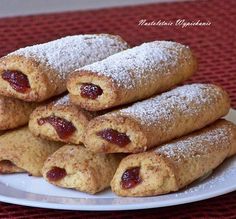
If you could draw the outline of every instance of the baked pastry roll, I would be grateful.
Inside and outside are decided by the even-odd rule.
[[[118,36],[106,34],[95,34],[93,35],[81,35],[69,36],[56,40],[47,43],[31,46],[17,50],[14,52],[0,59],[0,94],[14,97],[28,101],[42,101],[64,92],[66,89],[66,79],[71,71],[83,66],[103,59],[115,53],[128,48],[128,46],[126,42]]]
[[[121,196],[150,196],[163,194],[176,191],[188,185],[197,179],[203,176],[214,169],[223,162],[226,158],[236,154],[236,126],[230,122],[224,120],[220,120],[210,126],[199,131],[171,142],[151,151],[137,154],[133,154],[128,156],[122,160],[112,180],[111,185],[112,191]]]
[[[193,131],[201,128],[213,122],[219,118],[227,114],[230,108],[230,102],[227,93],[221,88],[215,85],[207,84],[193,84],[179,87],[155,97],[134,104],[129,107],[110,113],[97,117],[89,122],[85,132],[85,137],[84,144],[90,151],[110,153],[123,152],[135,153],[145,151],[148,149],[189,133]]]
[[[47,159],[42,170],[43,176],[48,182],[61,187],[70,188],[78,190],[84,192],[93,194],[103,190],[110,186],[110,182],[116,170],[121,159],[120,155],[114,155],[96,154],[87,150],[87,149],[80,145],[65,145],[58,150]]]
[[[48,156],[57,150],[62,144],[57,142],[47,141],[36,137],[31,134],[27,127],[24,127],[13,131],[9,131],[4,134],[0,136],[0,173],[10,173],[23,172],[27,172],[31,175],[36,176],[41,176],[41,170],[43,166],[44,161],[46,160]]]
[[[67,86],[72,102],[81,106],[81,107],[91,111],[96,111],[128,103],[147,98],[157,93],[165,91],[189,78],[196,71],[196,60],[191,51],[188,47],[175,42],[159,41],[149,42],[141,45],[113,55],[101,61],[83,67],[74,72],[68,77]]]
[[[36,107],[37,105],[34,103],[28,103],[14,98],[6,97],[0,95],[0,130],[6,130],[18,127],[24,125],[29,122],[29,117],[32,112]]]
[[[59,98],[55,101],[46,105],[38,107],[34,110],[30,117],[29,124],[29,128],[31,132],[35,135],[49,140],[62,141],[62,142],[78,144],[81,143],[85,128],[90,120],[99,113],[92,112],[94,113],[81,109],[81,108],[70,103],[68,94]]]

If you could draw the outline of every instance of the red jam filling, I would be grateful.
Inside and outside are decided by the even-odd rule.
[[[121,147],[123,147],[130,143],[131,142],[129,137],[124,133],[121,133],[113,129],[105,129],[105,130],[98,132],[97,135],[101,137],[107,141],[111,143],[115,144]]]
[[[132,167],[134,168],[127,169],[123,174],[121,178],[121,185],[123,189],[129,189],[134,187],[140,183],[142,182],[142,180],[139,174],[140,172],[140,167]]]
[[[67,174],[65,169],[63,168],[57,167],[53,167],[52,169],[47,172],[46,177],[51,181],[57,181],[63,179]]]
[[[12,161],[7,160],[4,160],[0,161],[1,164],[6,166],[11,167],[15,166],[16,165],[11,162]]]
[[[99,96],[103,94],[103,90],[98,86],[94,84],[89,83],[86,83],[82,84],[80,88],[81,94],[82,97],[85,98],[91,99],[95,99]]]
[[[8,82],[12,88],[18,92],[22,93],[26,93],[30,88],[30,86],[29,81],[27,76],[21,72],[16,70],[7,70],[2,73],[2,79]]]
[[[1,160],[0,163],[0,173],[3,174],[11,173],[12,172],[12,168],[16,167],[14,163],[13,163],[9,160]]]
[[[50,117],[41,118],[37,120],[37,121],[40,126],[46,123],[47,123],[51,124],[56,131],[58,135],[61,139],[66,139],[72,135],[76,130],[75,126],[70,122],[65,119],[55,116],[48,116]]]

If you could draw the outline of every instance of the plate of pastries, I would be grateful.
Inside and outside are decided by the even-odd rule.
[[[81,210],[119,210],[142,209],[175,205],[197,201],[228,193],[236,189],[236,116],[236,111],[230,108],[230,98],[226,91],[218,85],[203,83],[186,83],[188,79],[197,72],[197,59],[189,46],[174,41],[151,41],[132,47],[119,36],[107,34],[87,34],[70,36],[48,42],[19,49],[8,54],[0,59],[0,201],[24,205],[58,209]]]

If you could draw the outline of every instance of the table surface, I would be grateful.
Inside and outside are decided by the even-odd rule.
[[[236,108],[236,64],[235,60],[236,54],[235,40],[236,24],[235,26],[236,15],[235,11],[236,5],[236,0],[227,0],[223,1],[218,0],[170,3],[153,4],[147,5],[105,9],[93,11],[82,11],[32,16],[8,18],[0,19],[0,57],[18,48],[37,43],[41,43],[67,35],[86,33],[99,33],[104,32],[121,35],[125,39],[132,45],[137,45],[146,41],[150,41],[158,39],[163,40],[165,39],[177,41],[188,45],[193,49],[199,62],[198,72],[186,83],[193,82],[209,82],[219,84],[227,90],[231,97],[232,107]],[[211,199],[199,202],[177,206],[155,209],[135,211],[113,212],[75,212],[43,209],[26,207],[2,203],[0,205],[0,217],[5,218],[116,218],[182,218],[236,218],[236,191],[226,195]],[[183,28],[179,26],[139,26],[138,24],[141,19],[154,20],[165,20],[174,22],[178,19],[184,19],[187,21],[211,21],[211,26],[194,26]]]
[[[185,0],[118,0],[120,1],[114,0],[76,0],[19,0],[0,0],[0,17],[4,17],[24,15],[30,15],[44,13],[61,12],[66,11],[77,10],[81,10],[96,9],[114,7],[114,6],[118,7],[132,5],[144,4],[153,3],[168,2],[181,1]]]

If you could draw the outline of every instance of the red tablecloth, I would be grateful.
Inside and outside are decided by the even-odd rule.
[[[120,35],[134,46],[145,41],[160,39],[174,40],[191,46],[195,52],[199,62],[199,68],[198,73],[189,81],[194,82],[211,82],[219,84],[225,88],[229,93],[231,97],[233,107],[236,108],[236,42],[235,38],[236,30],[236,0],[207,0],[201,1],[155,4],[140,6],[107,9],[92,11],[61,13],[44,15],[0,19],[0,56],[23,46],[44,42],[64,36],[73,34],[90,33],[98,33],[105,32]],[[208,217],[215,218],[236,218],[236,192],[234,192],[223,196],[204,201],[178,206],[147,210],[119,212],[75,212],[51,210],[17,206],[15,205],[0,203],[0,218],[7,218],[113,218],[149,218],[204,218]],[[184,19],[187,21],[211,21],[211,26],[195,26],[183,28],[179,26],[139,26],[138,22],[143,19],[150,21],[155,20],[175,21],[178,19]]]

